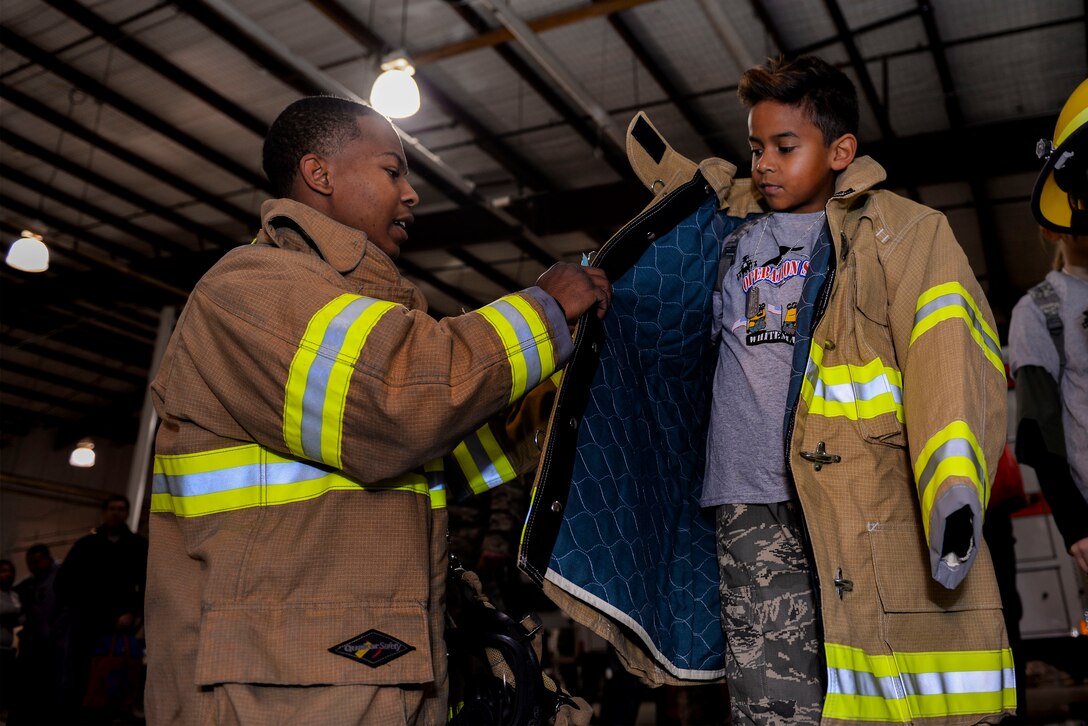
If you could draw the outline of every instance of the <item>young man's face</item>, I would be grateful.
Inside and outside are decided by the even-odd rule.
[[[32,574],[39,575],[47,572],[53,565],[54,561],[51,556],[40,552],[36,552],[33,554],[27,554],[26,559],[27,566]]]
[[[420,199],[406,178],[407,164],[399,137],[387,121],[379,117],[368,116],[357,119],[362,136],[350,142],[337,155],[326,160],[332,185],[329,216],[347,226],[363,231],[371,241],[392,258],[398,257],[402,246],[408,239],[407,227],[414,220],[411,210]]]
[[[834,191],[836,164],[833,146],[826,145],[821,131],[809,118],[802,107],[767,100],[755,104],[749,114],[749,138],[752,151],[752,179],[771,209],[778,212],[801,213],[822,211]]]
[[[129,512],[128,506],[122,501],[113,500],[108,503],[103,511],[102,519],[105,526],[115,528],[124,524],[128,518]]]

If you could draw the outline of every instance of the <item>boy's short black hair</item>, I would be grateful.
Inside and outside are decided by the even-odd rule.
[[[274,121],[265,138],[262,153],[263,169],[273,188],[273,193],[278,197],[290,196],[299,160],[308,153],[332,155],[338,152],[344,145],[360,136],[357,119],[361,117],[382,115],[370,107],[356,101],[334,96],[313,96],[300,99],[287,106]]]
[[[131,505],[127,496],[120,494],[112,494],[102,501],[101,505],[101,509],[103,512],[107,510],[112,502],[116,502],[118,501],[124,503],[126,509],[131,510]]]
[[[738,88],[738,97],[748,109],[763,101],[772,101],[801,107],[808,113],[810,120],[822,131],[826,145],[847,133],[856,135],[859,123],[859,109],[856,88],[844,73],[825,61],[815,56],[802,56],[792,59],[770,59],[763,65],[751,68],[742,75]]]

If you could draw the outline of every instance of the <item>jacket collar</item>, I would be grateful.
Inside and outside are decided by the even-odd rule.
[[[836,181],[836,188],[832,199],[846,199],[868,191],[886,179],[886,173],[882,166],[869,156],[862,156],[857,158],[841,173]]]
[[[886,178],[886,173],[882,166],[869,156],[862,156],[856,158],[836,179],[835,191],[829,205],[838,200],[851,199],[872,189]],[[761,196],[751,183],[751,179],[736,180],[728,196],[729,215],[743,217],[749,214],[769,212]]]
[[[365,233],[337,222],[307,205],[291,199],[283,198],[266,200],[261,206],[262,234],[260,241],[286,249],[301,251],[316,251],[322,259],[338,272],[345,275],[356,269],[367,255],[371,255],[373,264],[388,268],[393,279],[399,277],[395,264],[385,253],[370,243]]]

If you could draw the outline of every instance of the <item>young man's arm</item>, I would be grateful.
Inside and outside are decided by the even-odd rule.
[[[325,464],[369,483],[396,477],[445,454],[489,418],[526,394],[563,364],[572,347],[566,315],[554,298],[538,286],[512,294],[470,313],[437,321],[420,311],[375,298],[350,294],[322,282],[320,276],[285,268],[277,258],[256,275],[250,260],[235,272],[229,268],[194,291],[178,341],[185,358],[174,362],[184,375],[200,377],[249,438],[277,451]],[[577,313],[605,294],[593,283],[575,280],[576,295],[566,303]],[[201,411],[185,411],[183,398],[166,404],[175,416],[199,416]],[[165,396],[184,386],[165,375]]]

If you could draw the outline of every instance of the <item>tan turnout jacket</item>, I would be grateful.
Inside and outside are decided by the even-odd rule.
[[[992,313],[965,256],[942,214],[875,186],[886,176],[881,166],[862,156],[840,175],[835,194],[825,207],[833,247],[828,281],[814,304],[816,312],[804,373],[793,380],[793,406],[787,413],[787,462],[795,482],[814,555],[828,684],[823,723],[968,724],[997,721],[1015,708],[1015,677],[992,566],[980,529],[1006,432],[1006,383]],[[672,192],[699,175],[731,217],[764,211],[748,180],[733,181],[733,166],[714,158],[698,165],[681,157],[661,139],[650,153],[630,134],[627,151],[640,178],[657,196],[628,227],[637,229]],[[682,683],[635,632],[611,616],[609,606],[547,580],[544,590],[571,615],[613,643],[629,669],[650,683]],[[973,547],[961,564],[951,564],[940,557],[947,516],[966,506],[973,517]],[[566,418],[555,415],[551,423],[544,461],[561,455],[550,448]],[[578,375],[568,369],[557,400],[577,397],[569,388]],[[607,581],[613,572],[594,569],[598,581]],[[600,453],[579,448],[576,455],[589,458]]]
[[[423,296],[365,236],[289,199],[265,203],[262,230],[253,245],[231,251],[199,281],[178,323],[152,391],[162,424],[157,437],[146,610],[149,660],[147,707],[149,723],[442,723],[446,714],[446,669],[443,636],[447,483],[482,492],[532,465],[537,449],[512,449],[503,425],[482,425],[555,371],[570,351],[567,323],[553,298],[531,287],[470,313],[437,322],[428,316]]]

